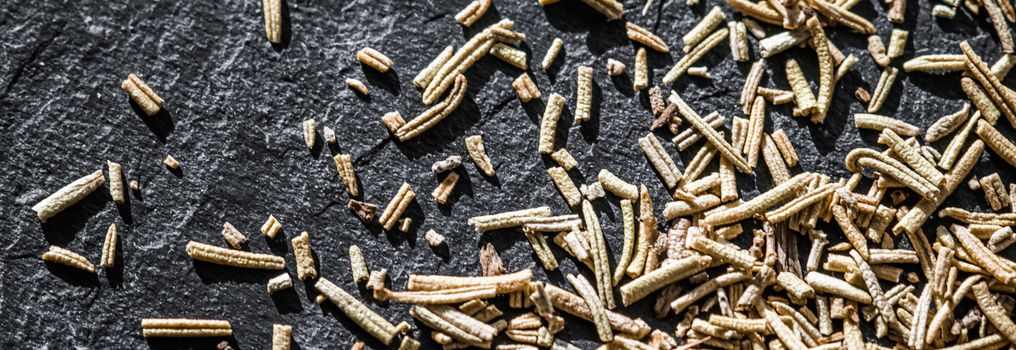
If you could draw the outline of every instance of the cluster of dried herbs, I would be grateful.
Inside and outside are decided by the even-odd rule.
[[[897,348],[978,349],[1016,345],[1016,325],[1010,317],[1016,304],[1016,263],[997,255],[1016,241],[1016,214],[998,212],[1008,207],[1016,213],[1016,184],[1005,185],[997,173],[967,179],[986,147],[1016,167],[1016,146],[995,128],[1000,115],[1016,127],[1016,94],[1000,82],[1016,62],[1009,24],[1016,21],[1016,12],[1009,1],[964,1],[964,8],[976,16],[983,4],[1004,55],[990,68],[967,42],[960,43],[958,52],[918,56],[900,64],[904,71],[962,71],[961,88],[971,102],[961,110],[941,117],[924,132],[912,124],[878,113],[901,71],[892,62],[903,55],[910,32],[893,28],[887,48],[869,20],[850,11],[859,1],[726,1],[743,19],[731,22],[716,5],[682,39],[682,56],[661,80],[667,85],[686,75],[709,78],[708,67],[693,66],[719,44],[728,41],[734,61],[751,62],[748,32],[757,39],[759,56],[748,73],[739,98],[744,116],[728,118],[714,112],[703,117],[675,91],[666,100],[660,86],[649,87],[646,49],[669,54],[666,41],[634,22],[625,22],[626,36],[639,46],[633,62],[633,90],[648,89],[654,130],[666,125],[676,149],[683,151],[705,140],[682,172],[653,131],[635,141],[674,200],[663,205],[664,231],[646,185],[629,182],[602,168],[594,184],[576,186],[568,172],[579,164],[565,148],[556,148],[555,136],[566,98],[551,92],[537,135],[539,152],[559,164],[546,172],[574,214],[555,215],[545,206],[474,217],[467,222],[479,232],[521,230],[544,270],[559,268],[547,238],[594,274],[592,280],[577,274],[565,276],[575,293],[535,279],[530,269],[507,273],[491,244],[479,250],[482,277],[411,275],[404,291],[386,287],[387,268],[371,271],[359,246],[349,246],[350,271],[356,284],[363,283],[376,300],[411,303],[410,316],[432,330],[429,337],[446,349],[470,347],[491,348],[502,331],[514,344],[496,344],[497,349],[577,349],[555,335],[565,329],[564,313],[592,322],[604,349],[687,349],[701,347],[728,349],[883,349],[890,342]],[[765,131],[766,105],[794,104],[791,114],[821,124],[827,119],[837,83],[860,59],[842,54],[825,32],[835,24],[865,35],[872,61],[883,69],[874,91],[854,91],[869,112],[853,115],[856,128],[874,131],[886,149],[854,148],[843,162],[853,176],[841,179],[802,170],[793,144],[783,130]],[[458,49],[448,46],[413,79],[427,106],[447,97],[407,123],[396,110],[380,118],[398,142],[414,139],[450,115],[461,102],[468,85],[464,72],[488,53],[524,71],[511,83],[523,104],[543,98],[527,69],[526,52],[516,47],[527,37],[504,19],[479,32]],[[401,334],[400,350],[419,348],[406,321],[395,325],[337,285],[319,276],[307,231],[291,239],[299,279],[314,283],[320,303],[331,301],[356,324],[388,346]],[[284,257],[245,250],[246,236],[227,221],[221,233],[231,249],[191,240],[185,249],[193,260],[250,269],[285,270]],[[233,335],[229,321],[174,318],[143,318],[143,337],[227,337]],[[816,93],[795,58],[785,59],[788,90],[761,86],[767,59],[798,45],[810,46],[819,62]],[[101,169],[74,181],[32,207],[43,222],[76,203],[107,182]],[[623,247],[612,269],[603,229],[591,202],[603,198],[606,191],[619,198],[623,216]],[[661,318],[672,312],[680,319],[673,330],[661,330],[616,311],[615,286],[625,307],[656,293],[655,312]],[[412,218],[402,217],[417,195],[405,181],[376,220],[386,230],[410,231]],[[165,101],[133,73],[120,84],[144,114],[155,118]],[[971,189],[982,191],[993,213],[938,206],[965,180]],[[454,155],[433,165],[435,174],[445,174],[431,195],[445,206],[459,178],[462,157]],[[595,69],[583,65],[577,68],[576,123],[589,122]],[[736,173],[754,176],[761,157],[775,186],[752,198],[740,198]],[[84,255],[51,245],[41,259],[95,273],[95,267]],[[480,134],[465,138],[465,149],[483,175],[496,176]],[[266,36],[273,45],[281,42],[281,1],[263,0]],[[350,154],[335,155],[336,170],[350,198],[361,192]],[[491,0],[474,0],[454,17],[462,26],[471,26],[489,10]],[[377,50],[362,48],[355,60],[383,73],[393,68],[393,61]],[[108,228],[99,264],[107,270],[116,264],[117,231],[115,223]],[[111,198],[124,204],[124,176],[120,164],[107,161]],[[616,0],[582,0],[611,20],[621,19],[625,9]],[[272,349],[289,349],[293,326],[273,325]],[[349,207],[363,221],[374,221],[378,206],[349,198]],[[489,299],[508,294],[510,308],[534,309],[508,320]],[[937,228],[932,243],[921,227],[935,213],[957,223]],[[267,281],[267,291],[274,294],[294,286],[288,271]],[[554,38],[540,66],[548,71],[566,43]],[[306,147],[315,148],[318,124],[311,118],[301,124]],[[906,0],[888,0],[890,22],[902,24]],[[948,0],[934,6],[933,15],[952,19],[959,2]],[[798,261],[796,234],[812,242],[805,267]],[[272,214],[260,231],[273,239],[283,226]],[[605,68],[609,77],[625,74],[625,63],[611,58]],[[432,247],[444,244],[444,236],[430,229],[424,237]],[[347,78],[346,85],[363,95],[369,94],[364,82]],[[747,249],[730,242],[747,231],[753,236]],[[866,191],[859,187],[866,167],[875,179]],[[922,144],[951,137],[944,151]],[[877,343],[862,334],[862,323],[871,323]],[[956,314],[967,297],[975,301],[965,315]],[[841,231],[843,239],[838,242],[819,227]],[[325,141],[336,144],[334,129],[324,127]],[[768,36],[758,21],[781,29]],[[181,164],[168,155],[164,165],[176,170]],[[895,246],[902,233],[911,248]],[[714,159],[719,170],[706,173]],[[913,264],[918,273],[899,267]],[[540,0],[541,7],[558,1]]]

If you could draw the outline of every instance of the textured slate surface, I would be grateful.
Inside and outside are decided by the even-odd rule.
[[[577,183],[591,183],[599,169],[608,168],[626,180],[648,184],[660,210],[667,196],[635,144],[651,120],[646,96],[631,92],[630,78],[610,79],[603,68],[608,57],[633,65],[635,47],[625,38],[623,21],[609,22],[576,0],[541,8],[533,1],[499,1],[475,27],[464,29],[452,18],[466,1],[293,1],[286,3],[284,44],[273,48],[265,39],[260,1],[14,1],[0,3],[0,161],[6,168],[0,187],[4,215],[0,293],[0,348],[197,348],[214,346],[215,341],[146,341],[139,336],[141,317],[203,317],[228,319],[234,327],[236,348],[266,348],[273,323],[291,323],[299,349],[346,348],[359,338],[373,348],[381,346],[334,309],[313,304],[314,288],[301,283],[291,292],[269,297],[263,284],[273,275],[192,262],[184,250],[189,239],[225,246],[219,231],[226,220],[248,235],[253,252],[289,253],[288,239],[309,230],[321,275],[354,292],[345,251],[352,242],[364,248],[370,268],[391,270],[389,285],[401,290],[410,273],[478,274],[477,248],[492,241],[510,270],[533,268],[539,277],[564,285],[562,274],[577,271],[573,262],[556,250],[562,269],[548,274],[539,269],[519,231],[476,234],[464,222],[471,216],[548,204],[558,213],[569,212],[544,172],[549,161],[536,156],[536,135],[543,102],[521,105],[509,85],[520,71],[489,56],[468,71],[469,93],[457,112],[419,139],[402,144],[391,140],[378,117],[397,109],[410,119],[424,109],[410,79],[446,45],[461,45],[467,37],[500,18],[511,18],[528,39],[521,46],[530,56],[531,73],[545,96],[560,92],[574,109],[576,67],[588,64],[596,69],[594,120],[559,139],[581,163],[572,174]],[[840,84],[825,126],[792,119],[788,105],[769,109],[766,131],[782,128],[795,142],[803,169],[845,177],[841,159],[852,147],[875,144],[874,133],[855,131],[850,115],[865,109],[851,96],[858,85],[872,90],[880,72],[864,50],[864,37],[838,29],[830,34],[841,49],[862,59]],[[956,44],[967,37],[989,62],[1000,54],[989,23],[961,12],[953,22],[932,19],[928,2],[910,2],[905,28],[913,31],[906,55],[959,51]],[[381,232],[376,225],[365,226],[344,208],[347,198],[329,157],[336,151],[353,155],[366,200],[383,207],[404,180],[420,195],[410,211],[415,223],[409,235]],[[922,127],[962,106],[958,75],[915,74],[901,77],[883,110]],[[114,206],[104,188],[44,225],[37,221],[30,206],[70,181],[100,167],[106,159],[122,162],[127,176],[142,183],[125,206]],[[711,68],[713,80],[684,77],[674,86],[702,115],[713,109],[728,117],[741,116],[736,101],[749,64],[735,64],[725,43],[700,63]],[[680,38],[716,1],[689,9],[683,2],[658,0],[648,16],[639,15],[642,4],[626,0],[626,18],[657,32],[672,47],[673,55],[649,54],[655,82],[680,56]],[[438,182],[429,165],[451,154],[465,155],[463,138],[482,133],[499,176],[487,179],[469,162],[449,206],[437,206],[429,194]],[[90,276],[39,260],[47,244],[64,245],[98,263],[104,230],[112,222],[121,227],[121,258],[117,268]],[[135,71],[167,100],[163,113],[150,119],[131,107],[118,82]],[[307,151],[298,124],[309,117],[338,130],[339,148]],[[617,198],[597,201],[612,254],[617,254],[622,236]],[[396,62],[392,73],[381,75],[361,66],[352,56],[363,46],[378,48]],[[562,337],[590,349],[596,334],[590,324],[571,319]],[[890,29],[881,0],[860,3],[856,12],[875,21],[885,41]],[[565,39],[566,51],[548,74],[537,67],[553,37]],[[677,318],[654,320],[651,296],[628,311],[669,332]],[[741,175],[741,193],[750,197],[771,186],[763,165],[757,180]],[[436,255],[422,239],[427,229],[435,229],[448,237],[447,255]],[[268,241],[257,229],[271,213],[283,223],[284,238]],[[782,57],[770,60],[764,85],[786,88]],[[404,304],[370,305],[393,321],[411,320]],[[370,98],[359,98],[342,84],[347,76],[365,81],[371,90]],[[804,49],[790,52],[804,62],[806,74],[817,77],[814,55]],[[983,201],[964,189],[952,202],[985,208]],[[168,152],[183,163],[182,172],[172,174],[160,162]],[[986,174],[1005,164],[987,159],[975,173]],[[413,336],[427,340],[427,331],[414,324]],[[677,159],[689,160],[694,153],[671,151]],[[291,254],[286,254],[289,271],[296,272]],[[561,125],[572,124],[569,111]]]

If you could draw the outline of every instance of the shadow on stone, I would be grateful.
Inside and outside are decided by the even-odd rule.
[[[46,261],[45,264],[48,271],[65,282],[74,286],[85,287],[98,287],[100,286],[98,278],[96,274],[90,272],[65,265]]]
[[[47,243],[52,245],[65,246],[74,239],[78,232],[80,232],[91,218],[104,209],[106,204],[110,199],[108,191],[104,191],[105,187],[100,187],[77,203],[67,208],[56,215],[48,219],[45,223],[41,223],[43,233]]]
[[[208,284],[226,282],[255,283],[264,283],[273,276],[274,271],[254,269],[248,269],[222,265],[215,264],[203,261],[193,260],[194,269],[203,284]]]
[[[168,138],[175,130],[175,122],[171,112],[165,108],[160,108],[159,112],[152,116],[147,116],[138,104],[128,96],[126,98],[136,116],[143,121],[160,143],[165,144]]]

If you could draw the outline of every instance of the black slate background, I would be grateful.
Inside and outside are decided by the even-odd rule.
[[[140,335],[141,317],[202,317],[227,319],[233,324],[235,348],[267,348],[273,322],[295,325],[294,339],[301,349],[346,348],[359,338],[373,348],[383,347],[331,306],[316,306],[313,287],[299,283],[293,291],[270,297],[263,284],[273,275],[194,262],[184,252],[189,239],[225,246],[219,231],[226,220],[248,235],[251,251],[288,254],[288,239],[305,230],[311,233],[321,275],[354,292],[346,251],[352,243],[362,246],[371,269],[388,268],[392,288],[402,289],[411,273],[478,275],[477,250],[491,241],[511,271],[531,267],[539,277],[564,286],[563,274],[577,271],[574,263],[557,250],[562,269],[547,274],[535,264],[528,243],[514,230],[477,235],[465,222],[471,216],[548,204],[557,213],[569,212],[544,172],[550,161],[536,155],[536,135],[544,103],[520,104],[509,84],[521,72],[490,56],[468,70],[469,94],[456,112],[421,138],[401,144],[392,140],[378,117],[396,109],[409,119],[425,109],[410,79],[446,45],[460,46],[469,36],[504,17],[528,37],[521,47],[529,54],[530,72],[545,96],[557,91],[568,99],[569,110],[561,125],[571,125],[577,66],[586,64],[596,68],[593,121],[559,134],[558,146],[566,146],[581,164],[572,174],[577,184],[593,182],[599,169],[608,168],[626,180],[648,184],[660,211],[668,196],[635,144],[650,122],[646,95],[632,93],[629,76],[611,80],[603,68],[609,57],[633,66],[635,47],[625,38],[623,21],[609,22],[577,0],[540,7],[533,1],[498,1],[473,28],[462,28],[453,17],[466,1],[284,1],[284,44],[273,47],[265,40],[260,1],[106,1],[14,0],[0,3],[0,158],[5,170],[0,182],[3,222],[0,303],[0,348],[209,348],[217,341],[145,341]],[[767,132],[782,128],[794,140],[802,163],[794,172],[815,171],[846,177],[842,157],[855,146],[875,146],[875,133],[856,131],[850,115],[865,110],[852,96],[857,85],[873,89],[880,73],[864,50],[865,37],[836,28],[829,33],[841,49],[862,59],[838,86],[834,103],[824,126],[790,118],[790,105],[768,108]],[[919,54],[958,52],[957,42],[966,39],[991,63],[1000,55],[989,22],[960,11],[953,22],[930,16],[931,3],[922,1],[909,3],[905,28],[912,31],[904,60]],[[347,198],[329,157],[335,152],[352,153],[366,201],[385,206],[401,182],[409,181],[419,195],[409,215],[415,220],[411,234],[383,233],[375,224],[366,226],[344,208]],[[882,112],[923,127],[963,105],[958,74],[902,74]],[[114,206],[105,187],[44,225],[29,207],[63,185],[103,166],[106,159],[122,162],[126,176],[142,185],[125,206]],[[710,67],[712,80],[684,76],[674,87],[702,114],[715,110],[728,117],[742,116],[736,102],[749,64],[734,63],[724,43],[699,64]],[[680,38],[713,5],[723,6],[729,18],[739,17],[715,0],[690,8],[681,1],[658,0],[647,16],[640,16],[642,2],[625,1],[627,19],[653,30],[672,46],[672,55],[649,53],[655,82],[680,56]],[[439,181],[429,164],[452,154],[465,155],[463,138],[481,133],[499,175],[486,179],[468,160],[449,206],[437,206],[429,194]],[[116,269],[89,275],[39,260],[48,243],[67,247],[98,263],[105,228],[113,222],[121,228],[121,257]],[[149,119],[131,105],[118,83],[135,71],[167,101],[161,114]],[[309,117],[338,131],[339,149],[306,150],[299,123]],[[596,201],[613,256],[619,253],[622,235],[616,197]],[[355,62],[354,53],[365,45],[381,50],[395,61],[393,72],[381,75]],[[856,12],[875,21],[885,41],[891,28],[882,1],[868,0],[857,6]],[[595,347],[592,325],[572,319],[561,337],[587,348]],[[626,310],[669,332],[677,321],[675,316],[657,322],[650,312],[655,295]],[[563,38],[567,47],[549,74],[538,65],[554,36]],[[763,164],[756,179],[741,175],[740,192],[749,197],[772,186]],[[786,88],[782,56],[770,60],[764,85]],[[394,322],[411,321],[404,304],[368,304]],[[281,238],[269,241],[257,230],[270,213],[284,224]],[[974,193],[962,188],[948,203],[983,210],[987,205]],[[446,235],[448,250],[434,252],[422,238],[428,228]],[[789,54],[802,60],[809,77],[818,77],[812,52],[795,48]],[[362,79],[371,89],[370,98],[361,98],[345,87],[344,78]],[[979,176],[1009,167],[988,154],[975,172]],[[182,171],[171,173],[160,162],[168,152],[183,164]],[[415,323],[412,336],[427,341],[430,332]],[[671,150],[676,159],[689,160],[694,150],[679,154]],[[296,272],[292,256],[286,254],[289,271]],[[934,144],[941,151],[949,140]]]

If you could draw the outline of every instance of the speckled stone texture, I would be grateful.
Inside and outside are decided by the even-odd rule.
[[[288,239],[308,230],[321,274],[366,301],[369,293],[353,285],[346,252],[351,243],[362,247],[371,269],[389,268],[389,286],[402,290],[410,273],[478,275],[478,248],[491,241],[512,271],[531,267],[539,279],[566,286],[562,274],[578,271],[574,263],[555,247],[562,269],[548,273],[539,268],[522,233],[511,230],[478,234],[465,224],[467,217],[548,204],[557,214],[570,212],[544,171],[552,162],[537,155],[537,130],[546,97],[556,91],[569,100],[557,145],[567,147],[581,165],[571,173],[577,184],[593,182],[600,168],[649,187],[659,211],[669,198],[636,144],[651,121],[647,97],[630,90],[635,46],[625,38],[623,21],[609,22],[577,0],[567,0],[542,8],[533,1],[496,1],[488,13],[471,28],[462,28],[452,17],[467,1],[284,1],[284,43],[274,47],[266,41],[260,1],[59,1],[15,0],[0,2],[0,164],[5,168],[0,193],[4,213],[0,273],[0,348],[212,348],[218,340],[145,340],[139,335],[142,317],[199,317],[225,319],[232,323],[234,349],[267,348],[273,322],[294,325],[294,342],[302,349],[347,348],[359,338],[375,349],[383,347],[330,305],[318,306],[310,283],[298,283],[293,290],[272,297],[264,289],[273,272],[247,271],[191,261],[184,249],[190,239],[226,247],[220,231],[226,220],[248,236],[250,251],[285,254],[289,273],[296,274]],[[396,143],[380,122],[381,114],[398,109],[408,120],[425,109],[410,79],[447,45],[459,46],[470,36],[503,17],[528,36],[521,47],[529,55],[530,73],[545,97],[523,106],[509,85],[521,72],[494,57],[485,57],[467,72],[469,91],[457,111],[417,140]],[[802,159],[794,172],[813,171],[846,177],[841,159],[854,146],[876,147],[874,132],[855,130],[850,116],[865,109],[852,95],[858,85],[873,89],[880,73],[864,50],[865,38],[838,27],[829,34],[843,51],[857,55],[862,62],[837,85],[835,101],[823,126],[790,117],[790,104],[767,109],[766,131],[786,130]],[[961,10],[953,22],[931,18],[929,1],[910,2],[904,27],[912,31],[904,60],[919,54],[958,53],[958,41],[968,39],[990,64],[1000,55],[995,37],[984,15],[972,18]],[[922,127],[963,105],[958,73],[901,75],[882,111]],[[382,232],[376,224],[364,225],[345,206],[348,199],[330,157],[337,152],[352,154],[366,201],[384,207],[404,180],[419,194],[409,213],[414,223],[410,234]],[[673,87],[702,114],[715,110],[728,117],[744,117],[736,103],[749,63],[734,63],[725,42],[698,64],[711,68],[712,80],[684,76]],[[122,207],[113,204],[105,187],[43,225],[29,207],[65,184],[103,166],[106,159],[122,163],[126,177],[142,185]],[[690,9],[683,1],[657,0],[647,16],[640,16],[642,3],[626,0],[626,18],[659,34],[672,48],[671,56],[650,52],[651,77],[656,82],[680,56],[680,38],[713,4],[724,7],[729,19],[738,17],[721,2],[709,1]],[[448,205],[438,206],[429,194],[439,182],[429,165],[452,154],[466,155],[463,138],[481,133],[498,175],[487,179],[466,159],[461,179]],[[90,275],[41,262],[40,256],[48,244],[69,247],[98,264],[105,228],[116,222],[121,235],[117,268]],[[167,101],[159,115],[146,118],[118,86],[133,71]],[[593,118],[582,127],[572,127],[577,69],[581,64],[595,68]],[[622,234],[617,197],[596,201],[612,256],[618,256]],[[301,121],[310,118],[337,131],[338,147],[307,150],[302,141]],[[392,321],[415,324],[411,334],[433,349],[428,330],[411,320],[404,304],[367,303]],[[381,75],[354,61],[355,51],[368,45],[395,61],[391,72]],[[569,317],[567,330],[559,336],[587,349],[596,346],[593,325]],[[856,12],[875,21],[885,41],[891,28],[882,1],[868,0],[857,6]],[[624,312],[645,318],[652,326],[671,332],[677,317],[656,320],[651,311],[655,293]],[[740,192],[748,198],[772,186],[763,164],[756,179],[740,174]],[[763,86],[788,88],[783,73],[785,55],[769,60]],[[538,65],[554,37],[564,38],[566,48],[549,73]],[[948,202],[985,210],[987,204],[978,195],[963,188]],[[284,234],[269,240],[257,230],[271,213],[281,221]],[[814,85],[818,78],[812,51],[797,48],[788,54],[801,60]],[[605,72],[607,58],[616,58],[629,66],[628,74],[612,80]],[[990,153],[974,173],[981,175],[1010,168]],[[428,228],[445,235],[448,246],[435,252],[422,239]],[[365,99],[345,87],[344,78],[362,79],[372,91]],[[183,164],[179,172],[168,171],[160,161],[170,153]],[[691,158],[698,146],[674,156],[682,164]],[[828,231],[835,242],[843,239],[836,229]],[[943,150],[949,139],[933,145]]]

